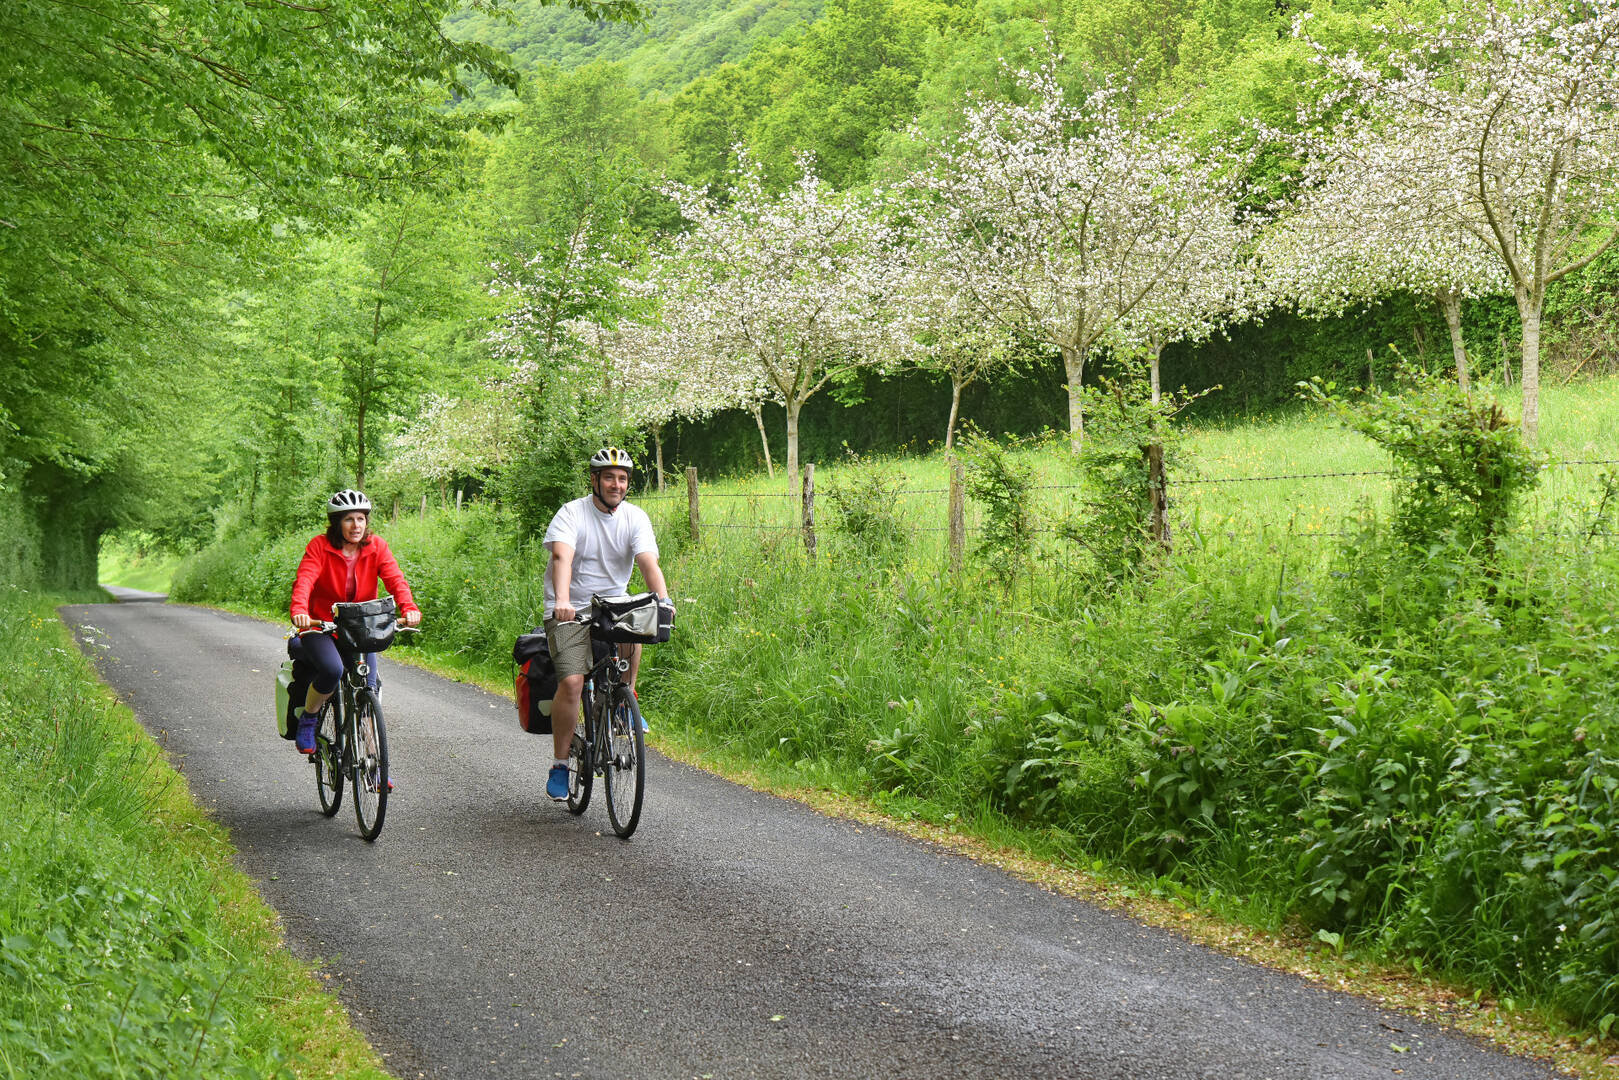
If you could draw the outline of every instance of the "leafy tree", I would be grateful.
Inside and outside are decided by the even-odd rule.
[[[1108,86],[1071,105],[1051,66],[1024,76],[1036,100],[1026,105],[984,101],[969,109],[961,138],[937,147],[937,165],[914,182],[932,198],[939,238],[932,246],[950,260],[943,268],[988,318],[1061,351],[1069,388],[1069,427],[1077,449],[1083,430],[1081,387],[1087,355],[1093,346],[1142,325],[1154,307],[1165,317],[1153,321],[1162,334],[1170,316],[1185,324],[1212,319],[1222,304],[1202,294],[1211,283],[1223,291],[1225,274],[1204,273],[1205,265],[1232,261],[1243,231],[1230,195],[1232,171],[1218,154],[1196,154],[1156,118],[1127,113],[1120,89]],[[1181,295],[1196,294],[1198,303],[1181,303]]]
[[[336,0],[312,8],[296,5],[247,6],[184,0],[162,5],[131,5],[104,0],[19,0],[0,11],[9,74],[0,99],[0,343],[8,374],[0,383],[0,483],[27,485],[62,548],[79,553],[56,570],[56,585],[91,584],[98,533],[177,498],[170,490],[138,504],[130,470],[151,459],[132,437],[124,409],[161,412],[161,396],[172,384],[158,368],[183,362],[208,322],[192,299],[213,293],[215,280],[242,280],[274,229],[292,221],[329,221],[359,186],[385,175],[409,172],[418,156],[459,141],[458,122],[425,108],[432,85],[454,88],[467,68],[510,83],[512,72],[491,50],[443,40],[436,25],[447,4],[376,0]]]
[[[1363,107],[1345,118],[1333,139],[1377,153],[1376,170],[1422,206],[1422,215],[1452,233],[1467,233],[1499,259],[1510,282],[1520,318],[1524,433],[1532,442],[1538,433],[1540,336],[1547,286],[1589,265],[1619,237],[1613,214],[1619,205],[1619,8],[1606,4],[1551,5],[1525,0],[1490,0],[1482,6],[1452,12],[1433,26],[1398,25],[1387,32],[1374,64],[1357,53],[1323,52],[1322,61]]]
[[[887,248],[890,231],[866,198],[831,193],[806,160],[799,181],[778,197],[765,193],[761,166],[745,157],[725,206],[708,193],[676,184],[667,189],[691,225],[664,257],[675,262],[665,273],[680,284],[681,303],[689,305],[691,336],[704,344],[703,356],[714,358],[740,357],[755,365],[786,409],[788,483],[797,481],[799,418],[804,403],[834,380],[879,363],[890,353],[894,332],[883,310],[896,285]]]

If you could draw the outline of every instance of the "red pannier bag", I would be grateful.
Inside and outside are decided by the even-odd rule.
[[[558,682],[543,628],[537,628],[533,633],[520,636],[514,645],[513,658],[518,667],[514,682],[518,721],[521,729],[531,734],[548,734],[552,732],[551,710]]]

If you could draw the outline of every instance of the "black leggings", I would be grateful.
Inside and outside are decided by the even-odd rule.
[[[293,636],[288,642],[287,654],[295,661],[294,682],[305,687],[311,684],[318,693],[329,695],[335,691],[344,668],[344,657],[332,633],[313,633]],[[378,684],[376,653],[368,653],[363,657],[369,668],[368,685],[375,689]],[[294,702],[298,703],[301,695],[294,694]]]

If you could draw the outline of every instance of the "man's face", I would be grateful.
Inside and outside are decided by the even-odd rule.
[[[340,523],[342,534],[347,543],[358,543],[365,535],[369,515],[361,511],[351,511],[343,516]]]
[[[597,500],[610,511],[615,509],[624,499],[627,493],[629,482],[629,474],[627,470],[615,466],[598,470],[593,474],[592,487]]]

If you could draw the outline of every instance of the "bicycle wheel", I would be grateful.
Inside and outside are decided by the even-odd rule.
[[[320,711],[316,734],[316,748],[313,756],[317,783],[317,791],[322,812],[327,817],[333,817],[340,808],[344,789],[344,773],[341,761],[342,749],[338,733],[342,729],[339,705],[332,699]]]
[[[645,759],[644,738],[641,728],[641,716],[634,698],[627,688],[621,687],[615,689],[613,708],[608,718],[609,753],[607,767],[604,771],[609,817],[615,832],[620,838],[628,838],[636,829],[643,804]]]
[[[576,727],[571,744],[568,762],[569,769],[568,810],[575,816],[582,814],[588,806],[591,798],[593,785],[593,771],[588,744],[584,735],[593,721],[592,696],[587,685],[581,699],[580,722]]]
[[[385,817],[389,786],[388,751],[384,724],[379,704],[371,690],[365,689],[355,694],[353,723],[351,728],[354,789],[353,800],[357,824],[363,838],[372,842],[380,833]]]

